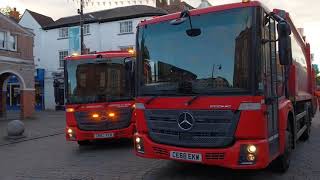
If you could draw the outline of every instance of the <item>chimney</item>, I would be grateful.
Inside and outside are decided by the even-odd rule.
[[[20,18],[20,15],[19,10],[18,12],[14,6],[13,11],[12,9],[9,13],[9,17],[16,21],[17,22],[18,22]]]
[[[170,4],[168,5],[180,5],[181,4],[181,0],[170,0]]]

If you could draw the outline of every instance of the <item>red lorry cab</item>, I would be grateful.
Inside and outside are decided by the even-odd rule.
[[[309,138],[311,120],[315,112],[314,89],[312,84],[314,80],[311,72],[310,47],[298,32],[292,22],[288,13],[282,10],[270,11],[259,2],[247,2],[237,3],[192,10],[168,15],[141,22],[138,27],[136,77],[136,93],[135,118],[137,131],[134,135],[136,155],[147,158],[164,159],[207,164],[221,166],[236,169],[257,169],[266,168],[272,161],[277,170],[285,171],[289,168],[291,150],[295,148],[297,139],[305,140]]]
[[[65,69],[66,109],[66,139],[70,141],[76,141],[81,145],[85,145],[89,144],[90,140],[100,140],[120,138],[132,138],[134,128],[134,124],[131,117],[134,101],[133,97],[134,91],[134,81],[132,71],[134,62],[132,53],[117,51],[110,51],[101,53],[76,56],[70,56],[65,58]]]

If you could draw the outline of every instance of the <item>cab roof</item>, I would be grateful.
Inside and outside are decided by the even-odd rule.
[[[134,54],[130,53],[127,51],[106,51],[104,52],[98,52],[94,54],[90,54],[78,55],[69,56],[65,57],[65,60],[81,60],[86,59],[86,60],[90,59],[103,58],[108,58],[125,57],[134,57]]]
[[[268,12],[270,12],[270,10],[264,6],[261,2],[255,1],[252,1],[248,2],[243,2],[228,4],[216,6],[213,6],[205,8],[190,10],[190,15],[193,16],[210,13],[220,11],[232,9],[247,7],[262,7]],[[177,12],[179,13],[175,13],[167,15],[156,17],[152,19],[143,21],[137,26],[142,26],[150,24],[154,24],[162,22],[171,20],[176,19],[180,17],[181,12]]]

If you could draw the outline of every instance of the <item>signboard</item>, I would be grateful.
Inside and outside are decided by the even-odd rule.
[[[73,54],[75,53],[80,54],[81,50],[80,49],[80,27],[78,26],[74,27],[70,27],[69,30],[69,54]]]

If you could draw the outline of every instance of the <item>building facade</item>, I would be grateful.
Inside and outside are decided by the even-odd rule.
[[[44,71],[44,103],[45,109],[55,109],[63,104],[64,70],[64,57],[74,54],[80,54],[80,40],[79,15],[75,16],[65,17],[59,19],[46,25],[42,26],[39,23],[27,10],[23,15],[19,23],[20,25],[34,30],[35,36],[35,46],[34,50],[35,54],[35,60],[36,68],[43,69]],[[84,44],[87,53],[117,50],[124,50],[135,47],[136,29],[137,24],[146,19],[166,14],[165,10],[149,6],[139,5],[132,6],[128,6],[88,13],[84,15]]]
[[[12,19],[0,13],[0,101],[0,116],[5,116],[7,110],[6,106],[8,99],[8,95],[10,96],[7,91],[7,85],[11,78],[15,78],[18,80],[17,83],[18,88],[12,88],[19,93],[15,93],[15,102],[20,104],[21,108],[21,114],[22,118],[32,117],[34,110],[34,100],[35,89],[34,76],[35,70],[34,70],[33,47],[33,40],[34,34],[29,30],[21,26]]]

